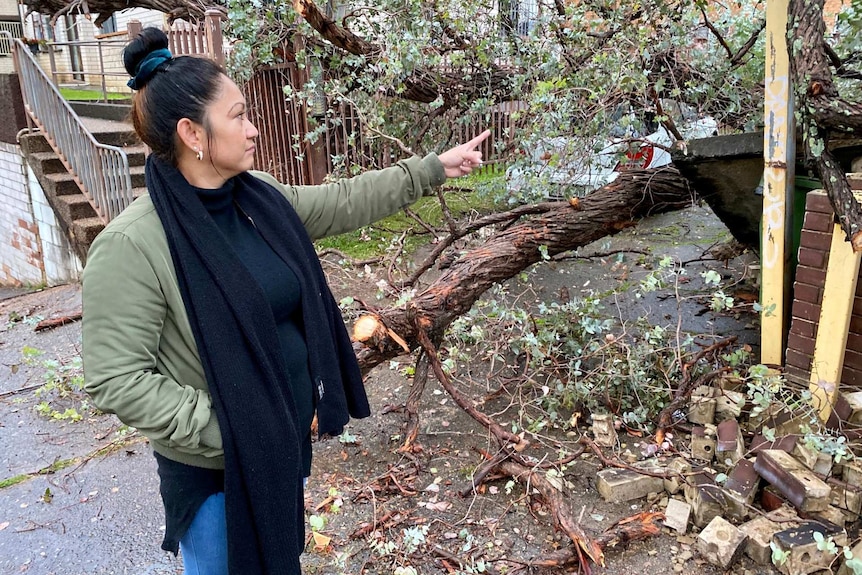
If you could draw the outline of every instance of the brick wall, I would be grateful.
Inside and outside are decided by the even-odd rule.
[[[804,221],[798,254],[798,265],[793,286],[792,316],[786,349],[786,373],[789,378],[802,382],[808,382],[817,333],[828,259],[832,238],[834,214],[825,191],[815,191],[807,193]],[[854,302],[841,383],[855,388],[862,387],[862,281],[858,281]],[[851,175],[851,186],[857,190],[862,190],[862,174]]]
[[[81,265],[60,228],[40,186],[23,160],[17,145],[0,143],[0,285],[55,285],[76,281],[79,277]]]
[[[0,284],[9,285],[36,284],[44,283],[41,253],[37,226],[33,217],[23,162],[16,145],[0,143]]]

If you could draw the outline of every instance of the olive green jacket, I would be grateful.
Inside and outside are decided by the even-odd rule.
[[[101,232],[91,246],[83,276],[83,359],[86,390],[98,408],[116,414],[124,423],[140,430],[150,441],[155,451],[173,460],[200,467],[219,469],[223,467],[222,441],[200,359],[181,296],[164,230],[148,194],[136,200]],[[267,173],[251,172],[280,190],[294,207],[312,240],[351,231],[399,211],[445,181],[443,166],[434,154],[421,158],[415,157],[399,162],[395,166],[326,185],[301,187],[282,185]]]

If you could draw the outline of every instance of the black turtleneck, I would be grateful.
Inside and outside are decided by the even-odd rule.
[[[223,187],[216,189],[194,188],[206,209],[228,241],[265,293],[271,306],[278,330],[278,337],[291,385],[291,389],[299,419],[297,428],[308,431],[302,446],[303,471],[305,476],[310,475],[311,455],[311,424],[314,412],[313,390],[308,363],[308,354],[303,331],[300,284],[292,269],[280,258],[259,233],[250,218],[245,215],[234,200],[234,180],[230,179]]]

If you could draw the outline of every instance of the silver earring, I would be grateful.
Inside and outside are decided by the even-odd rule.
[[[195,148],[195,150],[198,161],[202,161],[204,156],[204,154],[202,150]]]

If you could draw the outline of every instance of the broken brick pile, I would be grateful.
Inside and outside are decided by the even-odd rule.
[[[678,457],[629,458],[632,469],[606,468],[597,473],[596,488],[606,501],[625,502],[667,492],[666,527],[683,536],[692,527],[700,530],[696,547],[706,560],[726,570],[744,554],[757,564],[772,565],[773,550],[787,558],[774,567],[786,575],[804,575],[830,569],[842,575],[853,574],[843,563],[842,546],[850,544],[847,528],[858,522],[862,508],[862,461],[844,461],[834,465],[832,457],[807,445],[802,439],[808,419],[777,408],[753,417],[745,407],[746,397],[737,378],[721,378],[716,386],[695,389],[689,408],[688,421],[692,426],[688,444],[675,438]],[[841,423],[862,423],[862,392],[841,394]],[[610,416],[593,415],[595,443],[607,447],[619,445]],[[840,553],[820,548],[817,540],[832,540]],[[775,431],[775,440],[768,440],[760,433],[767,427]],[[853,556],[862,559],[862,543],[853,548]]]

